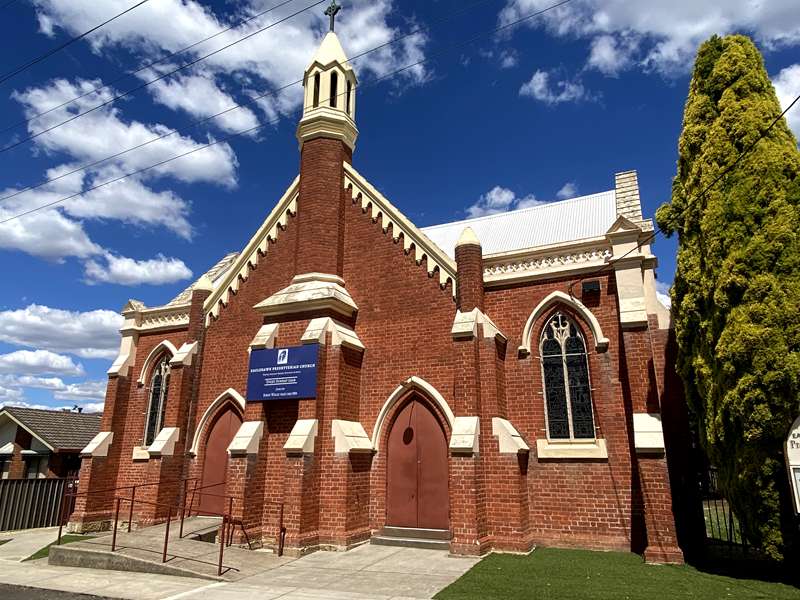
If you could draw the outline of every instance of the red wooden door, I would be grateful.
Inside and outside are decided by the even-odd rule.
[[[196,499],[201,514],[224,513],[228,507],[224,499],[228,457],[227,448],[241,425],[242,421],[239,416],[232,408],[228,408],[217,416],[212,424],[206,440],[205,454],[201,484],[203,494]]]
[[[414,397],[399,413],[389,433],[387,461],[387,526],[439,529],[449,529],[448,458],[445,434],[435,416],[425,404]]]

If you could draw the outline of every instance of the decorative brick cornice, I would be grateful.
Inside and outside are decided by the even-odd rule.
[[[236,261],[227,272],[225,278],[216,287],[214,293],[209,296],[205,302],[204,307],[206,314],[206,325],[210,324],[212,318],[218,317],[222,306],[226,307],[231,293],[237,292],[242,282],[247,280],[251,269],[257,265],[261,257],[267,254],[270,241],[275,241],[279,235],[279,231],[285,228],[289,217],[295,215],[297,211],[297,200],[299,189],[299,175],[293,182],[259,229],[242,251]]]
[[[404,252],[409,253],[413,247],[416,264],[421,264],[423,259],[427,259],[427,269],[430,276],[438,272],[440,286],[444,288],[450,282],[454,299],[456,292],[456,263],[449,257],[418,228],[361,176],[351,165],[344,163],[344,186],[351,191],[353,202],[360,202],[363,212],[371,211],[371,218],[376,223],[380,218],[382,230],[386,233],[391,225],[393,238],[396,242],[402,235]]]

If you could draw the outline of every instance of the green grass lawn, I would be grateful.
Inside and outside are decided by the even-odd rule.
[[[42,548],[32,555],[24,560],[29,561],[47,557],[49,556],[50,547],[56,544],[56,541]],[[61,536],[61,543],[62,545],[87,539],[92,536],[66,534]]]
[[[800,599],[800,589],[785,584],[721,576],[703,572],[689,566],[661,565],[647,565],[637,554],[541,548],[526,556],[496,554],[488,556],[458,580],[435,596],[436,600],[513,600],[517,599],[536,600],[586,599],[599,600],[674,600],[691,599],[769,600]]]

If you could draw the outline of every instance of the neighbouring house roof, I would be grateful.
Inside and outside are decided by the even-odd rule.
[[[422,228],[422,232],[453,258],[456,243],[465,227],[470,226],[480,240],[484,256],[488,255],[604,236],[618,216],[615,191],[612,190],[562,201],[545,203],[537,206]]]
[[[55,451],[79,451],[86,446],[99,431],[102,414],[81,413],[66,411],[46,410],[18,407],[5,407],[0,410],[0,415],[6,414],[19,423],[40,441]]]

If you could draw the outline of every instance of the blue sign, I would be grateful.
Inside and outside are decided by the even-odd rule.
[[[288,348],[262,349],[252,349],[250,356],[247,390],[247,400],[252,401],[260,401],[294,399],[316,399],[318,343]]]

